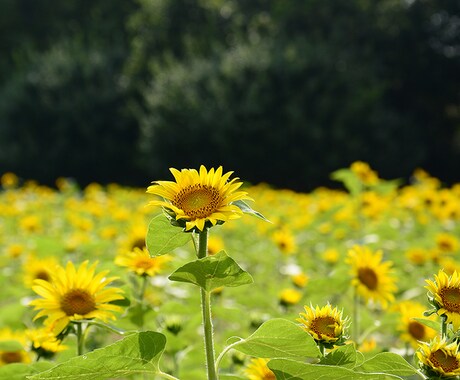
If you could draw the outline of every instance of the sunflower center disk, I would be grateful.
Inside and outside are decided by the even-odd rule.
[[[335,329],[336,321],[334,318],[330,317],[320,317],[315,319],[314,319],[311,324],[311,328],[317,335],[321,337],[323,335],[334,338],[335,336]]]
[[[67,314],[65,315],[71,316],[75,314],[84,315],[96,309],[96,304],[94,299],[87,291],[79,289],[71,290],[62,297],[61,302],[61,309]]]
[[[451,372],[459,368],[459,363],[455,357],[448,355],[442,350],[437,350],[433,352],[432,352],[429,359],[435,366],[439,368],[439,367],[442,368],[445,373]]]
[[[184,211],[185,214],[191,218],[191,220],[210,217],[218,208],[221,200],[219,192],[215,188],[199,184],[195,184],[187,187],[181,190],[174,199],[173,204],[180,209]]]
[[[359,281],[369,289],[374,291],[377,287],[378,283],[378,278],[376,274],[373,269],[367,268],[360,268],[358,271],[358,275]]]
[[[423,340],[423,339],[425,335],[425,327],[420,323],[415,321],[411,321],[408,326],[408,329],[409,333],[414,339],[419,340]]]
[[[456,288],[443,288],[440,293],[443,304],[445,309],[451,312],[455,312],[459,313],[460,311],[460,289]]]
[[[35,274],[35,279],[41,279],[46,281],[50,281],[50,277],[48,273],[45,271],[40,271]]]
[[[2,352],[0,356],[2,362],[7,363],[17,363],[22,362],[22,358],[20,353],[18,352]]]

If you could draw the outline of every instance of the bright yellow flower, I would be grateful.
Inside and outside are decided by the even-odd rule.
[[[400,319],[398,329],[402,341],[410,344],[415,349],[417,349],[420,341],[429,341],[436,336],[436,331],[415,320],[414,318],[428,319],[433,320],[433,316],[427,317],[424,316],[425,306],[420,304],[421,303],[407,301],[399,305]]]
[[[450,343],[443,339],[436,338],[429,343],[421,342],[418,351],[416,353],[423,371],[429,378],[453,378],[460,375],[460,356],[458,344],[454,342]]]
[[[262,358],[252,358],[245,370],[245,374],[248,380],[275,380],[276,378],[274,373],[268,368],[267,364],[269,360]]]
[[[351,267],[351,273],[353,277],[352,284],[356,289],[359,295],[363,297],[368,302],[379,302],[383,308],[387,308],[388,302],[394,302],[394,294],[397,288],[395,284],[396,280],[391,273],[392,261],[382,262],[383,254],[380,250],[373,252],[367,247],[363,246],[354,246],[348,253],[346,261]]]
[[[373,170],[371,168],[367,163],[360,161],[356,161],[351,164],[350,168],[353,173],[357,175],[357,177],[361,180],[363,184],[369,185],[373,185],[377,183],[378,181],[378,177],[377,173]]]
[[[94,318],[106,322],[110,319],[115,319],[113,312],[120,312],[122,308],[110,303],[124,298],[122,289],[105,287],[118,277],[106,277],[108,270],[95,274],[96,262],[88,268],[88,261],[84,262],[76,269],[70,260],[65,268],[58,266],[52,276],[52,282],[45,281],[40,279],[35,280],[35,285],[31,288],[42,297],[32,301],[30,305],[35,306],[35,310],[40,310],[33,320],[46,316],[45,325],[49,327],[55,335],[59,334],[71,321]]]
[[[279,300],[281,304],[286,306],[293,305],[297,304],[301,299],[302,297],[302,293],[295,289],[284,289],[280,292],[279,296]]]
[[[209,171],[202,165],[199,171],[192,169],[185,169],[179,170],[172,168],[170,170],[176,181],[155,181],[153,185],[148,187],[147,192],[164,198],[161,200],[150,201],[149,205],[161,206],[172,213],[177,221],[185,223],[185,230],[189,231],[195,228],[201,231],[206,227],[215,225],[219,222],[225,222],[242,216],[242,210],[232,203],[239,200],[250,200],[246,192],[236,190],[241,186],[243,182],[237,182],[238,177],[228,181],[233,172],[228,172],[223,175],[223,170],[220,166],[216,171],[213,167]]]
[[[348,328],[349,322],[348,318],[343,319],[342,312],[335,307],[334,309],[330,304],[322,307],[316,306],[316,308],[305,306],[304,305],[305,313],[300,313],[300,317],[296,320],[303,325],[304,330],[308,332],[318,343],[329,344],[337,343],[345,339],[344,332]]]
[[[337,249],[331,248],[327,249],[321,254],[321,255],[324,261],[330,264],[333,264],[337,262],[340,256],[340,255]]]
[[[40,356],[47,357],[52,356],[56,353],[66,350],[69,347],[62,345],[60,340],[48,329],[44,328],[40,328],[38,329],[30,329],[25,332],[32,345],[33,350]]]
[[[456,331],[460,328],[460,277],[456,271],[450,277],[441,269],[434,277],[436,281],[426,280],[427,286],[424,287],[429,291],[430,301],[437,310],[437,315],[445,315],[447,318],[447,323],[452,323]]]
[[[297,273],[299,274],[292,275],[291,278],[292,281],[295,286],[299,288],[304,288],[307,284],[309,280],[309,276],[304,273]]]
[[[459,247],[459,243],[458,239],[454,236],[448,233],[440,233],[436,235],[436,245],[442,252],[451,253],[457,251]]]
[[[31,362],[31,358],[30,354],[26,349],[27,341],[26,337],[24,333],[19,331],[14,331],[8,328],[0,329],[0,342],[17,342],[17,348],[11,349],[0,349],[0,367],[7,364],[16,363],[27,363]]]
[[[286,228],[282,228],[274,232],[272,238],[275,243],[278,247],[282,253],[288,255],[294,253],[297,249],[297,244],[296,246],[295,238],[291,231]]]
[[[24,283],[29,287],[31,287],[36,279],[41,279],[50,282],[53,272],[58,265],[58,263],[55,257],[50,257],[42,259],[33,257],[31,257],[23,263],[24,279]]]
[[[166,263],[172,259],[166,255],[155,257],[151,257],[146,247],[142,249],[135,247],[133,251],[129,251],[119,254],[115,259],[115,264],[126,268],[140,276],[153,276],[161,272],[164,268]]]

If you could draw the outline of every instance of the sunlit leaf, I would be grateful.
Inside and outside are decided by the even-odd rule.
[[[0,379],[17,380],[24,380],[28,376],[36,374],[49,369],[56,365],[54,363],[43,361],[33,363],[29,364],[21,363],[14,363],[6,365],[0,366]]]
[[[279,318],[275,318],[263,323],[252,335],[236,344],[233,348],[246,354],[257,357],[272,358],[283,358],[306,357],[315,358],[320,356],[320,352],[313,338],[300,327],[296,324],[288,320]]]
[[[194,284],[208,291],[223,286],[234,287],[242,285],[249,284],[253,282],[251,275],[243,270],[236,262],[223,251],[215,255],[206,257],[186,264],[175,271],[175,272],[168,277],[172,281],[186,282]]]
[[[49,379],[62,380],[77,380],[88,379],[95,380],[113,378],[119,378],[137,373],[143,373],[149,375],[153,375],[160,372],[158,363],[165,347],[166,339],[164,335],[156,332],[147,331],[143,332],[135,333],[104,348],[98,349],[83,355],[75,357],[52,368],[46,371],[27,378],[33,380]]]
[[[367,372],[381,372],[394,375],[401,376],[410,376],[416,373],[415,368],[411,365],[402,357],[394,353],[388,352],[382,352],[369,359],[363,363],[360,367],[356,368],[356,370]]]
[[[323,358],[321,359],[320,364],[327,365],[334,365],[352,369],[356,366],[357,358],[357,353],[355,348],[353,344],[346,344],[348,345],[341,346],[330,352]]]
[[[191,233],[186,233],[180,228],[171,225],[168,219],[161,213],[152,219],[149,224],[146,239],[146,245],[151,256],[160,256],[169,253],[175,249],[184,245],[191,240]]]

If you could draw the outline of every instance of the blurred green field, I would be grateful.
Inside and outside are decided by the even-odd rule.
[[[408,322],[407,311],[412,317],[423,318],[420,310],[429,309],[424,280],[432,278],[442,267],[449,275],[460,268],[459,256],[460,184],[448,187],[422,170],[416,171],[410,184],[380,179],[372,182],[347,168],[333,174],[335,179],[343,181],[346,190],[319,188],[310,193],[297,193],[290,190],[275,189],[266,184],[248,185],[244,188],[254,200],[250,205],[265,216],[270,222],[248,216],[210,229],[209,250],[214,253],[223,249],[254,277],[254,284],[233,288],[225,288],[213,294],[213,311],[216,351],[220,353],[228,338],[236,335],[246,337],[269,318],[282,317],[294,322],[305,305],[321,306],[329,303],[342,309],[345,316],[353,316],[353,292],[350,269],[345,259],[350,248],[358,244],[383,252],[385,261],[392,261],[397,285],[394,302],[384,309],[378,304],[362,303],[359,311],[362,334],[357,343],[366,357],[384,351],[396,352],[412,363],[416,337]],[[177,268],[195,258],[193,244],[187,245],[170,253],[171,259],[159,274],[149,278],[143,305],[135,301],[142,281],[114,262],[118,254],[144,245],[148,222],[162,210],[146,206],[152,197],[143,189],[125,188],[115,184],[104,187],[94,183],[81,190],[69,180],[59,178],[56,190],[33,182],[17,183],[13,175],[3,175],[3,189],[0,193],[0,288],[0,354],[2,340],[9,340],[12,332],[20,334],[40,323],[32,320],[36,313],[28,304],[35,296],[30,283],[52,267],[53,260],[63,266],[69,259],[77,265],[85,260],[98,261],[98,270],[109,269],[111,274],[120,278],[112,284],[122,288],[131,302],[111,325],[125,331],[151,330],[161,332],[168,338],[161,368],[183,380],[205,379],[203,345],[201,337],[201,321],[199,291],[190,284],[171,282],[166,278]],[[90,351],[120,339],[120,335],[93,327],[89,334],[86,349]],[[242,377],[249,358],[229,353],[222,363],[222,369]],[[65,342],[69,349],[57,354],[52,360],[61,362],[76,355],[74,337],[68,336]],[[435,332],[420,324],[425,337],[433,336]],[[33,353],[29,352],[28,360],[35,360]],[[24,339],[26,351],[29,343]]]

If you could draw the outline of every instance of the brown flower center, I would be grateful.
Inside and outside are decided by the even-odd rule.
[[[378,284],[378,278],[374,270],[369,268],[360,268],[358,271],[358,278],[360,282],[364,285],[370,290],[374,290],[377,288]]]
[[[196,184],[185,187],[177,194],[172,202],[173,205],[184,211],[185,214],[190,217],[191,220],[206,218],[210,216],[217,210],[221,203],[222,199],[218,190],[209,186],[200,184]]]
[[[425,335],[425,327],[420,323],[416,321],[410,321],[408,327],[408,331],[409,333],[414,339],[419,340],[423,340],[423,339]]]
[[[335,331],[335,327],[337,323],[337,322],[333,317],[327,316],[325,317],[320,317],[316,318],[312,321],[310,326],[313,331],[321,338],[322,334],[332,338],[336,338]]]
[[[35,275],[35,279],[41,279],[49,282],[50,281],[50,277],[49,273],[44,270],[39,270]]]
[[[145,238],[143,237],[139,237],[134,239],[131,244],[131,249],[134,250],[134,248],[138,248],[142,250],[142,249],[146,247]]]
[[[85,290],[79,289],[72,289],[64,295],[61,299],[61,309],[65,312],[67,316],[72,316],[75,314],[84,315],[92,311],[96,310],[96,304],[93,296]]]
[[[433,365],[437,368],[441,368],[444,372],[444,373],[448,373],[453,371],[459,368],[459,363],[456,357],[448,355],[444,350],[438,349],[430,354],[429,359]]]
[[[448,287],[446,288],[442,288],[439,293],[444,307],[447,311],[452,312],[460,313],[460,289],[457,287]]]
[[[2,362],[5,363],[9,364],[10,363],[17,363],[22,362],[22,357],[20,353],[21,352],[2,352],[0,356]]]

